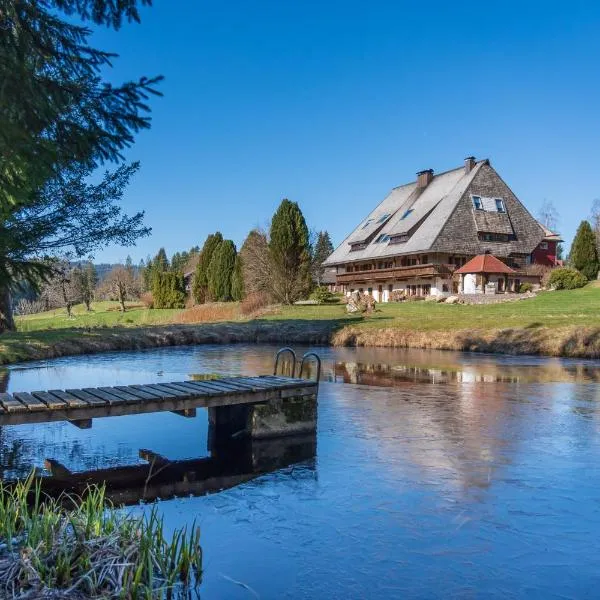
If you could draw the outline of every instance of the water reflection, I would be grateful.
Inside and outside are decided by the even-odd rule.
[[[129,505],[156,500],[176,497],[199,496],[231,488],[256,478],[261,475],[302,462],[304,476],[310,473],[314,474],[314,459],[316,452],[316,436],[294,436],[277,440],[245,440],[222,445],[207,457],[183,460],[171,460],[150,450],[140,448],[139,456],[145,464],[122,466],[74,473],[56,459],[47,459],[44,464],[51,475],[40,478],[44,492],[57,496],[64,492],[83,493],[88,485],[105,485],[107,497],[118,505]]]
[[[595,597],[600,578],[597,567],[600,533],[600,391],[597,362],[380,349],[322,349],[325,382],[319,387],[318,448],[301,445],[297,448],[252,445],[236,452],[210,447],[205,411],[190,419],[168,413],[94,420],[92,429],[82,431],[68,424],[4,427],[0,431],[0,463],[7,479],[34,465],[43,470],[48,458],[46,474],[60,487],[60,466],[65,466],[64,478],[101,476],[111,483],[115,499],[180,495],[159,505],[168,528],[200,521],[206,561],[201,593],[207,597],[242,599],[252,596],[242,582],[263,598],[406,598],[486,597],[501,598]],[[194,373],[251,374],[271,372],[274,346],[205,346],[62,360],[10,372],[9,391],[138,383],[182,379]],[[152,491],[141,484],[154,457],[156,466],[165,456],[173,467]],[[198,496],[214,483],[222,492]]]

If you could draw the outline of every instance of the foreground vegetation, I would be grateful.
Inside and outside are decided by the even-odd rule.
[[[170,540],[165,537],[162,522],[153,510],[147,517],[136,518],[115,511],[107,502],[102,489],[90,488],[83,499],[65,496],[57,500],[43,495],[38,482],[31,476],[10,489],[0,482],[0,586],[11,597],[101,598],[115,597],[131,599],[173,597],[187,588],[200,582],[202,561],[198,527],[193,526],[189,534],[185,529],[174,533]]]
[[[371,316],[347,315],[343,304],[273,306],[246,315],[239,303],[207,304],[181,310],[161,310],[132,306],[124,313],[119,312],[117,302],[92,304],[93,312],[86,312],[82,305],[75,307],[71,319],[62,310],[17,318],[18,332],[0,336],[0,362],[7,364],[19,361],[109,350],[122,350],[180,344],[210,343],[259,342],[413,347],[595,357],[600,355],[600,287],[593,283],[578,290],[544,292],[534,298],[492,305],[453,305],[419,302],[380,304]]]

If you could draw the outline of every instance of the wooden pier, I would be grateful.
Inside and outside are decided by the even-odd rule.
[[[0,393],[0,425],[8,425],[64,421],[90,426],[93,418],[165,411],[171,411],[189,417],[195,408],[229,409],[230,414],[235,407],[252,407],[256,405],[282,406],[287,401],[301,401],[312,398],[316,401],[318,382],[299,378],[278,376],[260,376],[256,377],[230,377],[198,381],[190,380],[179,382],[92,388],[6,393]]]

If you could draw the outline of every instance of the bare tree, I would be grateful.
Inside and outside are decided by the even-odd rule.
[[[261,293],[270,293],[272,289],[272,269],[269,251],[267,234],[259,228],[255,228],[249,233],[240,250],[244,287],[245,294]]]
[[[134,274],[134,270],[129,266],[117,265],[108,273],[103,282],[104,291],[107,296],[119,302],[121,313],[126,311],[125,301],[130,300],[139,295],[139,287]]]
[[[595,235],[597,247],[600,253],[600,197],[593,200],[591,212],[591,225]]]
[[[65,307],[67,312],[68,317],[72,317],[72,307],[81,301],[81,291],[77,282],[77,278],[75,272],[77,268],[72,266],[67,260],[61,260],[53,263],[51,267],[52,277],[43,285],[40,296],[48,308],[56,308]]]
[[[555,231],[557,227],[559,218],[559,214],[552,201],[544,200],[540,209],[538,217],[539,222],[551,231]]]

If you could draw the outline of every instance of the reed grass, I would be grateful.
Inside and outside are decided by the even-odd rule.
[[[189,597],[189,592],[200,584],[202,572],[202,557],[199,528],[195,525],[175,531],[170,538],[165,535],[163,522],[154,508],[147,515],[136,517],[114,509],[105,496],[104,488],[90,487],[82,497],[67,495],[54,499],[42,493],[40,483],[32,474],[28,479],[9,487],[0,482],[0,597],[25,598],[51,597],[66,598],[172,599]]]

